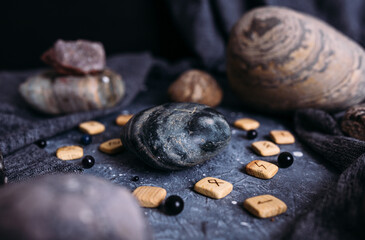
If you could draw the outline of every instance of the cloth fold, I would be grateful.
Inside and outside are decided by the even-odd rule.
[[[289,236],[290,239],[307,239],[309,236],[303,233],[310,233],[310,239],[359,239],[365,236],[365,232],[363,228],[365,216],[365,142],[349,137],[343,136],[340,129],[337,124],[336,120],[330,115],[322,110],[310,109],[296,111],[295,120],[296,131],[302,141],[308,144],[313,150],[317,152],[329,163],[333,165],[342,172],[337,182],[313,208],[313,209],[299,219]]]

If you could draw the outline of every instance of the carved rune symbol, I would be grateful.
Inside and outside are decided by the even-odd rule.
[[[267,148],[271,148],[272,147],[268,142],[267,144],[266,142],[262,145]]]
[[[260,202],[262,201],[258,201],[257,205],[258,204],[261,204],[266,203],[272,201],[272,199],[270,199],[268,200]]]
[[[256,161],[255,164],[256,165],[259,167],[262,167],[266,169],[266,168],[263,164],[259,165]]]
[[[215,185],[220,186],[219,184],[224,184],[224,182],[219,182],[215,179],[210,179],[209,178],[208,183],[213,184],[217,184]]]

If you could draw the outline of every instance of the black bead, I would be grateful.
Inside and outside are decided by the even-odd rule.
[[[132,181],[136,182],[139,181],[139,177],[138,176],[134,176],[132,179]]]
[[[37,146],[41,148],[45,148],[47,145],[47,141],[43,139],[39,140],[36,142],[36,144]]]
[[[90,156],[91,155],[87,155],[82,159],[82,163],[83,167],[88,169],[89,168],[93,167],[94,163],[95,165],[95,161],[94,157]]]
[[[283,152],[279,154],[278,159],[278,164],[280,168],[285,168],[289,167],[293,164],[294,158],[292,154],[288,152]]]
[[[88,134],[83,134],[80,140],[80,142],[84,145],[89,145],[92,141],[92,136]]]
[[[246,137],[246,138],[251,140],[256,138],[258,135],[257,131],[255,130],[249,130],[248,132],[247,130]]]
[[[171,195],[173,196],[169,196],[165,201],[164,206],[164,210],[166,214],[171,215],[176,215],[182,212],[184,207],[184,202],[182,198],[176,195]]]

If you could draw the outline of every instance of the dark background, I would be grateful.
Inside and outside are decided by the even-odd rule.
[[[31,0],[27,1],[0,1],[0,27],[1,31],[0,50],[0,69],[20,69],[37,67],[45,65],[40,61],[40,55],[59,38],[67,40],[82,39],[101,41],[104,45],[107,55],[125,52],[132,52],[151,51],[154,55],[161,56],[173,60],[183,57],[192,56],[192,54],[182,41],[171,20],[163,0],[99,1],[92,0],[88,1],[72,0],[74,1]]]
[[[213,14],[213,22],[216,26],[224,42],[227,42],[231,25],[245,12],[257,6],[270,5],[286,6],[315,16],[327,22],[353,39],[363,45],[365,41],[365,18],[363,13],[365,9],[365,0],[317,0],[303,1],[281,0],[229,0],[225,1],[209,0],[109,0],[100,1],[94,0],[85,1],[75,0],[71,1],[33,0],[11,0],[9,1],[0,1],[0,70],[9,70],[26,69],[45,66],[40,60],[40,55],[51,46],[59,38],[66,40],[85,39],[101,41],[104,45],[108,56],[119,53],[124,53],[148,51],[154,55],[172,61],[187,57],[196,58],[203,54],[193,46],[197,41],[205,36],[214,37],[204,25],[208,21],[204,16],[193,19],[189,19],[199,7],[205,5],[210,7]],[[215,44],[207,45],[208,51],[216,51]],[[195,30],[200,26],[206,30],[206,34]],[[231,14],[230,21],[221,21],[226,18]],[[225,27],[219,24],[226,22]],[[222,15],[226,11],[226,16]],[[212,61],[216,60],[213,56]]]

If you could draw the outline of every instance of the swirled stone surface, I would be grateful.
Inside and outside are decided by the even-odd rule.
[[[31,77],[25,82],[21,84],[19,90],[24,99],[34,108],[45,113],[52,114],[70,113],[108,108],[117,104],[123,97],[125,93],[125,88],[124,83],[120,75],[110,70],[105,70],[101,73],[96,75],[74,76],[65,76],[59,75],[52,71],[47,72]]]
[[[357,44],[327,24],[310,16],[284,8],[276,7],[263,7],[251,11],[246,14],[237,22],[232,30],[227,51],[227,72],[231,87],[242,100],[244,104],[263,110],[280,111],[288,111],[300,108],[314,107],[329,110],[340,110],[361,102],[365,97],[365,75],[364,50]]]
[[[31,240],[48,239],[67,239],[72,240],[81,239],[136,239],[141,240],[150,238],[143,215],[136,201],[129,190],[115,185],[96,177],[84,175],[69,174],[67,175],[50,175],[37,178],[26,182],[13,184],[0,188],[0,234],[2,239],[27,239]]]
[[[105,67],[105,52],[102,43],[98,42],[93,42],[85,40],[69,41],[57,40],[52,48],[51,48],[42,55],[41,59],[46,63],[53,67],[56,72],[60,74],[75,75],[82,75],[96,73],[103,71]]]
[[[145,110],[137,114],[123,127],[121,136],[122,142],[127,149],[133,152],[142,160],[149,165],[156,168],[167,170],[177,170],[196,165],[205,161],[217,155],[229,142],[231,137],[231,133],[229,125],[222,114],[211,108],[205,105],[190,103],[169,103]]]

